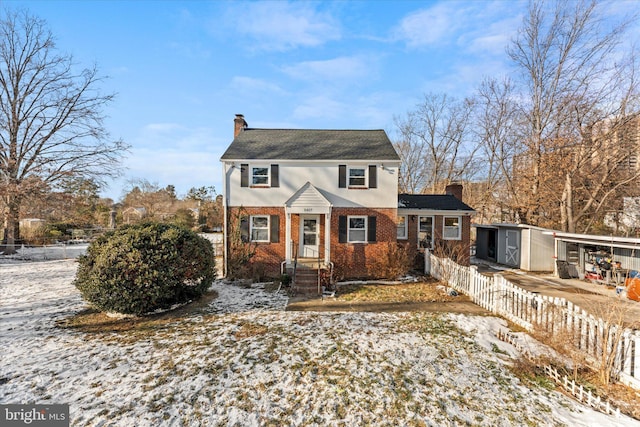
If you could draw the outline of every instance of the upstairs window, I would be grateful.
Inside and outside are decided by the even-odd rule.
[[[377,165],[356,166],[339,165],[338,186],[340,188],[353,188],[357,189],[364,188],[377,188]]]
[[[349,168],[349,179],[348,181],[349,187],[366,187],[366,180],[365,169],[364,167],[360,168]]]
[[[252,167],[252,185],[261,186],[259,185],[265,186],[269,186],[269,167]]]
[[[242,164],[240,169],[241,171],[241,187],[279,187],[279,165],[275,164],[268,165],[256,165]]]

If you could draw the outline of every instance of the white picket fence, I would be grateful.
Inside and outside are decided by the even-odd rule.
[[[560,374],[557,369],[549,365],[544,365],[543,368],[546,375],[563,388],[566,392],[571,394],[577,400],[603,413],[610,415],[620,416],[620,409],[609,402],[608,400],[596,395],[589,390],[585,390],[583,386],[568,378],[568,376]],[[536,357],[529,352],[526,348],[522,346],[517,338],[509,332],[500,329],[496,334],[497,338],[512,345],[529,359],[535,361]]]
[[[488,276],[480,274],[475,266],[468,267],[462,266],[446,258],[441,259],[430,254],[430,273],[432,277],[445,281],[454,289],[469,296],[474,303],[521,326],[530,331],[535,329],[542,330],[550,334],[566,334],[579,350],[583,351],[594,364],[598,364],[603,358],[603,351],[616,352],[612,372],[616,375],[618,380],[640,391],[640,332],[626,328],[621,330],[615,325],[608,324],[605,320],[597,318],[576,305],[562,298],[545,296],[527,291],[508,281],[500,275]]]

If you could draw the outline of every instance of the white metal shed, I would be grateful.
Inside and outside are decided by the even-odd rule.
[[[545,233],[554,231],[547,229],[525,224],[496,223],[488,225],[473,225],[476,229],[476,258],[489,260],[494,262],[528,271],[554,271],[555,266],[554,237]]]

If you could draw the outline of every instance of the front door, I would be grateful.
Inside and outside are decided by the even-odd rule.
[[[301,256],[304,258],[319,258],[319,215],[303,215],[301,218],[301,226],[300,235],[302,236],[301,241]]]

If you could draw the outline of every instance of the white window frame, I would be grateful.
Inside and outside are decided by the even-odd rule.
[[[408,238],[408,215],[398,215],[397,234],[397,239],[400,240],[407,240]]]
[[[368,216],[347,216],[347,243],[366,243],[368,234]],[[364,228],[351,228],[351,219],[363,219]],[[364,231],[364,235],[362,240],[352,240],[352,231]]]
[[[443,216],[443,231],[442,235],[444,240],[462,240],[462,216]],[[453,219],[458,222],[456,226],[447,226],[447,219]],[[455,236],[449,236],[448,231],[456,230],[457,232]]]
[[[251,215],[250,218],[250,231],[249,229],[250,237],[250,242],[270,242],[270,215]],[[266,230],[266,239],[254,239],[254,230],[258,231],[262,230]],[[254,220],[259,218],[266,218],[266,226],[262,227],[254,227]]]
[[[350,188],[368,188],[368,166],[347,166],[347,186]],[[357,170],[363,170],[363,176],[353,176],[352,178],[351,172]],[[362,179],[364,183],[360,184],[352,184],[351,179]]]
[[[420,228],[422,218],[430,218],[431,220],[431,244],[429,248],[427,249],[433,249],[434,247],[435,235],[435,217],[431,215],[420,215],[422,216],[418,216],[417,233],[417,240],[418,248],[423,249],[424,249],[421,245],[420,232],[421,234],[421,226]]]
[[[262,186],[262,187],[271,185],[271,169],[269,165],[251,165],[250,168],[251,172],[250,177],[250,185],[258,187]],[[256,175],[255,173],[256,169],[266,169],[266,175]],[[258,183],[255,182],[256,178],[266,178],[266,182],[262,182]]]

